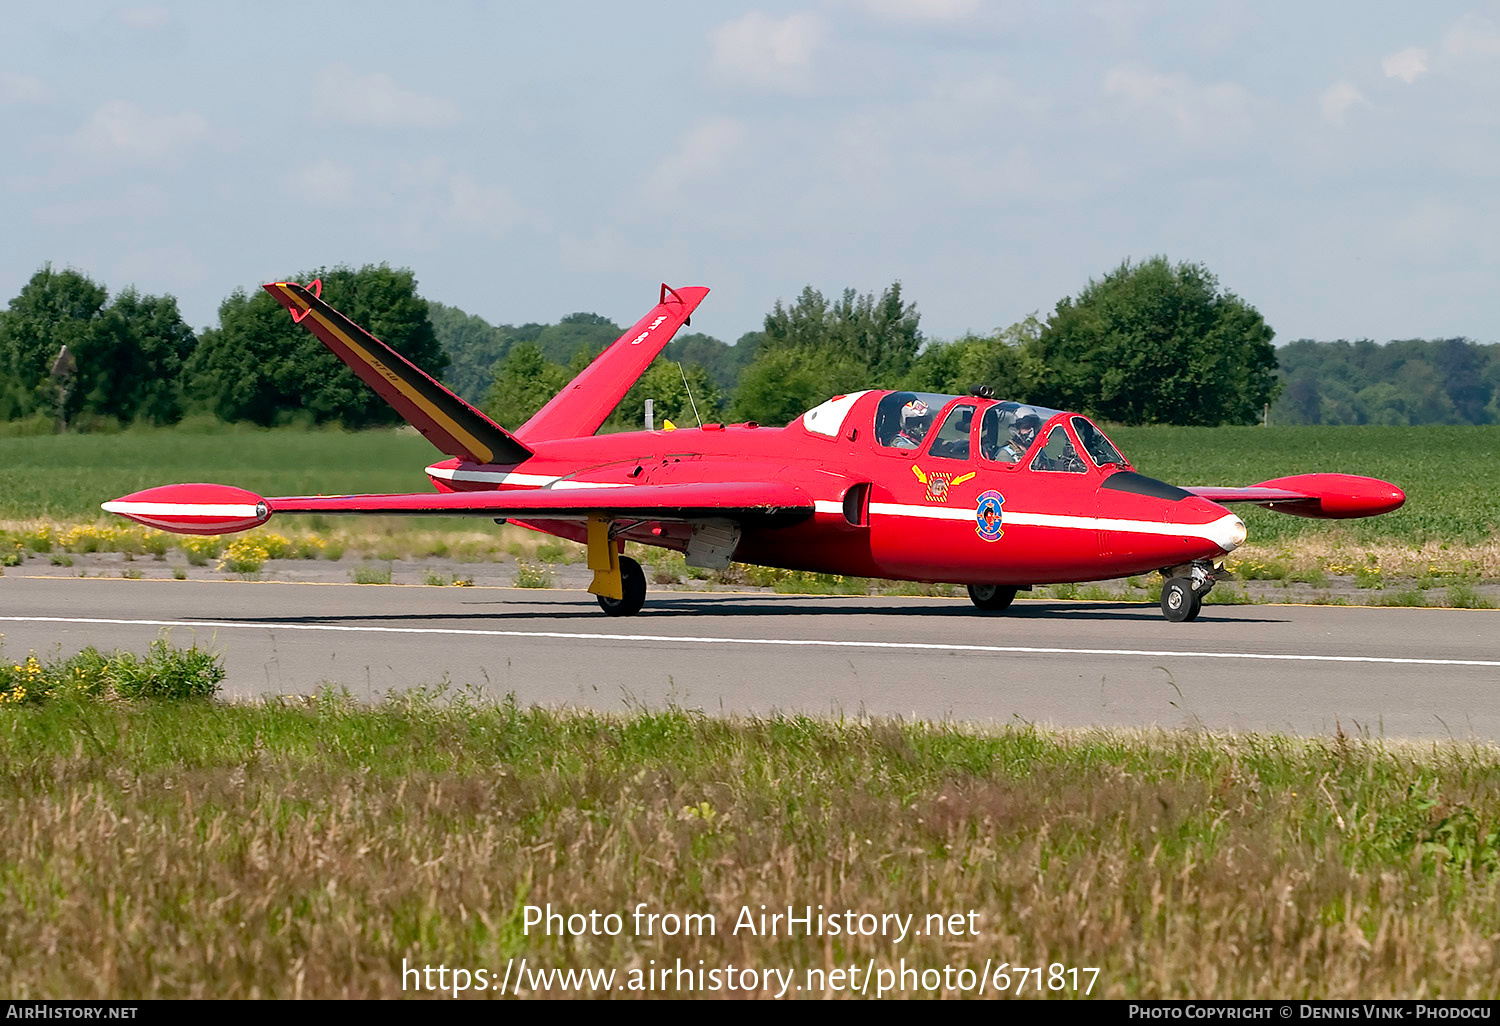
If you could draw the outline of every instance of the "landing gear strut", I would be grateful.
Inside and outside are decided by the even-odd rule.
[[[1197,618],[1200,613],[1203,599],[1217,582],[1212,564],[1201,561],[1159,571],[1165,579],[1160,602],[1163,613],[1168,620],[1174,622],[1188,622]]]
[[[637,561],[627,556],[618,556],[622,597],[617,599],[601,594],[597,596],[598,604],[606,614],[613,616],[627,616],[634,615],[640,611],[646,598],[647,584],[643,570]]]
[[[968,592],[970,599],[978,609],[989,612],[999,612],[1008,608],[1018,592],[1018,588],[993,585],[969,585]]]

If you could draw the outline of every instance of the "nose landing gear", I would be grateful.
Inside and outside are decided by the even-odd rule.
[[[1187,622],[1196,619],[1200,612],[1203,599],[1216,583],[1215,569],[1211,563],[1200,561],[1158,571],[1165,579],[1160,602],[1163,613],[1168,620],[1174,622]]]

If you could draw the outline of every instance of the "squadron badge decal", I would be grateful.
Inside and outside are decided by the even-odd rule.
[[[1004,498],[998,491],[987,490],[978,497],[976,513],[976,531],[980,538],[988,542],[998,541],[1003,536],[1002,521],[1002,509]]]
[[[947,501],[952,487],[960,485],[975,477],[975,473],[971,472],[955,478],[952,473],[940,472],[925,472],[915,463],[911,468],[918,481],[926,486],[926,501],[935,502]]]

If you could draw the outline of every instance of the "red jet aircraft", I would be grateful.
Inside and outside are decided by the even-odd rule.
[[[321,283],[264,285],[282,305],[449,458],[425,468],[435,493],[264,498],[239,488],[206,483],[156,487],[104,503],[102,508],[156,528],[188,534],[224,534],[254,528],[278,513],[475,516],[505,521],[586,544],[593,592],[608,615],[634,615],[645,603],[646,580],[639,563],[623,554],[626,541],[680,550],[693,567],[724,568],[732,560],[774,567],[893,579],[964,584],[978,609],[998,612],[1031,585],[1111,579],[1158,570],[1165,579],[1160,606],[1170,621],[1193,620],[1221,569],[1223,557],[1246,540],[1246,525],[1220,503],[1247,502],[1305,517],[1368,517],[1398,508],[1406,498],[1398,487],[1375,479],[1328,473],[1279,478],[1248,487],[1179,488],[1139,474],[1099,428],[1083,415],[989,398],[871,390],[836,396],[780,429],[750,423],[597,435],[598,428],[710,290],[662,286],[659,303],[519,429],[508,432],[321,299]]]

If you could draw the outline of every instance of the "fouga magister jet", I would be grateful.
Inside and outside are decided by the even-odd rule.
[[[978,609],[998,613],[1032,585],[1112,579],[1156,571],[1165,578],[1160,605],[1169,621],[1192,621],[1221,571],[1223,558],[1246,540],[1246,525],[1222,503],[1246,502],[1305,517],[1348,518],[1387,513],[1405,502],[1402,490],[1381,480],[1334,473],[1301,474],[1243,487],[1178,487],[1141,475],[1090,419],[1080,414],[972,395],[870,390],[835,396],[780,429],[747,423],[594,435],[618,403],[707,295],[707,287],[661,288],[658,303],[522,426],[510,433],[321,299],[321,286],[281,282],[264,286],[286,309],[449,458],[426,467],[434,492],[270,498],[216,483],[153,487],[103,504],[103,508],[155,528],[187,534],[226,534],[259,526],[278,513],[470,516],[511,522],[586,545],[592,592],[607,615],[632,615],[642,610],[648,584],[639,563],[623,553],[628,542],[680,550],[691,567],[724,568],[733,560],[772,567],[923,582],[964,584]]]

